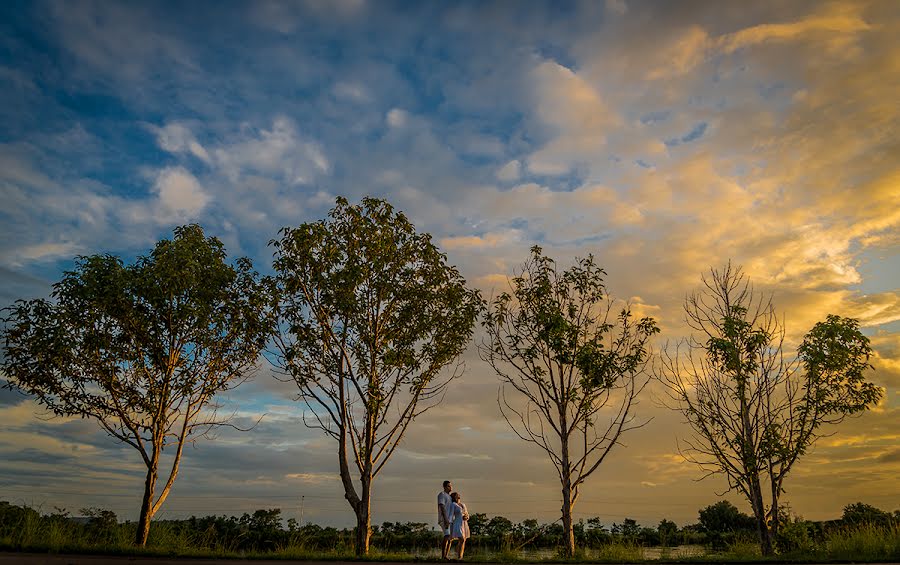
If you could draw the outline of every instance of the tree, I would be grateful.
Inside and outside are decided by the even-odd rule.
[[[486,513],[476,513],[471,515],[468,522],[470,530],[471,536],[479,536],[486,535],[486,532],[488,521]]]
[[[892,517],[891,513],[882,510],[874,506],[860,502],[857,502],[844,507],[841,519],[845,524],[852,525],[874,525],[883,526],[888,525],[892,522]]]
[[[113,255],[96,255],[76,258],[76,267],[53,286],[52,300],[18,301],[8,309],[2,336],[5,347],[1,368],[10,385],[35,396],[37,401],[58,416],[77,416],[95,418],[108,435],[137,449],[147,469],[135,543],[145,545],[151,520],[165,501],[176,478],[184,446],[226,422],[217,418],[214,397],[246,380],[271,332],[260,283],[249,259],[239,259],[234,266],[227,264],[224,246],[214,237],[206,238],[198,225],[176,227],[174,240],[160,240],[151,253],[128,265]],[[159,475],[163,449],[174,448],[167,477]],[[157,497],[158,479],[166,480]]]
[[[729,489],[741,492],[751,505],[763,555],[773,554],[779,526],[779,499],[784,490],[784,481],[796,461],[817,441],[823,425],[840,423],[847,415],[861,412],[877,402],[883,394],[882,389],[864,379],[871,351],[868,339],[860,333],[857,320],[830,315],[807,333],[791,361],[784,353],[785,329],[775,312],[771,297],[757,294],[739,268],[728,264],[721,270],[712,269],[709,276],[702,277],[703,288],[687,298],[684,305],[686,321],[695,334],[663,353],[657,375],[667,385],[673,408],[682,412],[694,435],[686,442],[685,456],[710,474],[725,474]]]
[[[562,520],[567,554],[572,556],[575,550],[572,511],[584,482],[600,465],[625,432],[636,427],[633,411],[638,395],[648,383],[644,370],[648,357],[648,339],[659,330],[652,318],[643,318],[636,322],[627,306],[610,319],[615,303],[607,295],[603,277],[606,273],[595,264],[593,256],[577,260],[574,266],[562,272],[536,245],[520,273],[510,281],[510,291],[502,293],[492,301],[483,323],[488,335],[479,349],[482,359],[491,365],[502,381],[498,401],[504,417],[518,437],[541,448],[556,468],[562,489]],[[505,394],[509,388],[522,403],[513,404]]]
[[[678,531],[678,526],[672,521],[666,519],[662,519],[657,526],[657,531],[660,541],[660,545],[667,546],[675,541]]]
[[[753,531],[755,527],[755,523],[754,518],[742,512],[733,504],[725,499],[714,504],[707,506],[699,511],[699,524],[704,532],[714,534],[718,534],[731,533],[743,531]]]
[[[368,553],[372,483],[400,443],[408,426],[416,417],[440,402],[449,382],[461,373],[461,363],[446,375],[445,367],[454,363],[469,341],[481,302],[478,292],[467,289],[463,278],[432,242],[429,234],[419,234],[405,216],[383,200],[364,198],[360,207],[341,197],[327,219],[281,230],[281,239],[271,242],[275,249],[275,279],[276,311],[282,330],[276,337],[275,364],[297,385],[301,397],[310,409],[306,425],[322,430],[336,441],[344,494],[357,517],[356,554]],[[351,465],[355,467],[359,491],[351,474]]]

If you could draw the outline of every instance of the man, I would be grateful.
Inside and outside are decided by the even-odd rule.
[[[447,560],[451,543],[450,530],[451,521],[450,520],[450,513],[452,502],[450,495],[452,491],[452,482],[444,480],[443,485],[443,490],[439,493],[437,498],[438,506],[438,522],[443,531],[443,537],[441,549],[441,556],[442,560]]]

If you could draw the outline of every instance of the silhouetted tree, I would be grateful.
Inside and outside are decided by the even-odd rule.
[[[892,514],[882,510],[874,506],[860,502],[857,502],[844,507],[841,520],[846,524],[851,525],[862,525],[866,524],[883,526],[889,524],[892,520]]]
[[[673,542],[678,532],[678,526],[673,522],[666,519],[662,519],[657,526],[657,530],[661,545],[667,546]]]
[[[770,298],[756,294],[741,271],[729,264],[722,270],[714,270],[702,278],[704,288],[685,300],[686,321],[695,334],[663,354],[658,374],[670,391],[674,407],[684,415],[694,434],[687,442],[686,457],[711,474],[725,474],[730,489],[741,491],[752,507],[762,553],[772,555],[780,521],[778,509],[784,480],[796,461],[818,439],[822,425],[839,423],[848,415],[863,411],[881,399],[882,389],[864,379],[871,350],[868,339],[860,333],[857,320],[830,315],[814,326],[805,336],[793,361],[786,360],[783,350],[785,332]]]
[[[648,356],[648,339],[659,330],[651,317],[635,321],[627,305],[617,315],[611,314],[616,303],[608,297],[603,279],[605,272],[597,266],[592,255],[578,260],[569,270],[560,271],[553,260],[543,255],[540,247],[535,246],[520,273],[510,281],[510,289],[493,300],[483,323],[488,336],[479,349],[482,358],[492,366],[502,382],[498,403],[508,424],[521,439],[542,449],[556,468],[562,489],[562,519],[565,551],[572,556],[575,550],[572,511],[584,482],[600,466],[624,432],[637,427],[632,411],[638,395],[647,384],[644,369]],[[506,391],[511,389],[523,403],[514,405],[507,398]]]

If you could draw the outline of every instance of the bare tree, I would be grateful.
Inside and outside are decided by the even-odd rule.
[[[78,258],[76,267],[54,285],[54,303],[43,299],[19,302],[9,308],[2,335],[5,347],[2,370],[10,385],[36,396],[36,400],[58,416],[77,415],[96,419],[108,435],[137,449],[147,469],[135,543],[145,546],[152,519],[164,503],[177,476],[184,446],[227,422],[216,415],[215,395],[239,385],[251,371],[271,332],[261,285],[248,259],[240,259],[235,267],[225,263],[225,250],[217,238],[206,238],[198,225],[177,227],[174,240],[161,240],[150,254],[127,266],[117,257],[104,254]],[[168,473],[161,476],[159,470],[165,448],[174,448]],[[165,482],[157,493],[160,478]]]
[[[694,331],[693,335],[663,352],[656,374],[668,389],[671,407],[682,412],[693,433],[685,442],[684,456],[706,472],[705,476],[721,474],[726,477],[729,489],[742,493],[751,505],[763,555],[774,554],[779,530],[779,501],[787,474],[802,454],[821,436],[820,426],[840,423],[847,415],[863,411],[881,398],[882,389],[864,380],[871,348],[854,320],[830,315],[808,333],[792,359],[785,356],[785,330],[774,309],[771,296],[756,293],[739,267],[728,264],[721,270],[711,269],[709,276],[702,276],[703,288],[686,299],[684,307],[687,325]]]
[[[633,410],[639,395],[649,380],[644,370],[649,356],[648,341],[659,330],[651,317],[634,320],[628,307],[613,315],[615,303],[606,293],[603,277],[606,273],[596,265],[592,256],[580,259],[568,270],[558,271],[554,261],[543,255],[540,247],[535,246],[520,273],[510,281],[510,290],[493,299],[483,323],[488,335],[479,349],[481,357],[492,366],[502,381],[498,401],[503,416],[519,438],[542,449],[556,468],[562,489],[561,517],[566,537],[566,552],[572,556],[575,550],[572,511],[584,482],[602,463],[625,432],[643,425],[636,422]],[[506,395],[511,390],[513,401]]]
[[[310,410],[307,425],[320,429],[337,442],[340,473],[346,498],[357,516],[356,554],[367,554],[369,546],[373,481],[399,445],[411,421],[441,401],[448,383],[460,373],[461,365],[446,373],[442,370],[456,361],[470,339],[481,301],[477,292],[466,289],[464,280],[432,243],[428,234],[417,234],[413,225],[386,202],[366,197],[361,206],[353,206],[341,197],[327,219],[282,230],[282,240],[273,242],[275,249],[277,311],[282,330],[276,337],[275,364],[298,385],[299,394]],[[358,491],[350,468],[358,476]]]

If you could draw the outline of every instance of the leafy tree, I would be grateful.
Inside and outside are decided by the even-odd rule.
[[[671,544],[675,539],[678,532],[678,526],[672,521],[666,519],[662,519],[657,526],[657,533],[658,533],[661,545],[665,546]]]
[[[439,403],[449,382],[460,373],[461,364],[447,374],[444,369],[455,362],[469,341],[481,302],[477,292],[467,289],[463,278],[434,245],[428,234],[419,234],[405,216],[383,200],[364,198],[361,205],[352,205],[340,197],[327,219],[281,230],[281,239],[274,242],[276,311],[282,330],[276,338],[275,364],[295,382],[310,411],[307,425],[320,429],[337,442],[340,471],[345,496],[357,517],[356,553],[361,556],[369,551],[372,482],[393,454],[414,418]]]
[[[468,523],[470,530],[471,536],[479,536],[486,535],[488,521],[486,513],[474,513],[476,514],[471,514]]]
[[[499,541],[513,533],[514,525],[512,521],[505,517],[501,516],[493,516],[488,522],[485,529],[485,534],[497,541]]]
[[[779,504],[785,478],[797,460],[819,439],[822,425],[839,423],[848,415],[858,413],[875,404],[883,395],[882,389],[864,379],[871,351],[868,339],[860,333],[857,320],[830,315],[806,334],[793,360],[787,360],[783,348],[785,332],[770,298],[756,294],[739,268],[729,264],[722,270],[714,270],[702,278],[704,289],[688,297],[685,304],[686,321],[695,334],[663,354],[658,374],[672,395],[673,407],[684,415],[694,434],[687,442],[686,457],[710,474],[725,474],[730,489],[742,492],[752,507],[762,554],[772,555],[780,521]]]
[[[882,510],[874,506],[860,502],[857,502],[844,507],[841,519],[845,524],[852,525],[888,525],[892,520],[892,514]]]
[[[651,317],[635,322],[627,305],[616,316],[611,314],[615,304],[607,295],[603,277],[606,273],[595,264],[593,256],[577,260],[574,266],[562,272],[536,245],[520,273],[510,281],[510,291],[504,292],[492,301],[483,323],[488,336],[480,348],[481,357],[491,365],[503,383],[498,402],[508,424],[521,439],[542,448],[556,468],[562,491],[562,519],[565,551],[572,556],[575,550],[572,510],[583,484],[605,459],[624,432],[637,427],[632,411],[638,395],[647,384],[644,369],[648,356],[648,339],[659,330]],[[508,400],[506,390],[512,390],[521,403]]]
[[[617,534],[627,541],[633,542],[638,536],[641,531],[641,528],[634,519],[625,518],[621,524],[613,523],[611,530],[612,534]]]
[[[17,302],[8,309],[2,336],[5,348],[1,367],[10,385],[31,394],[57,416],[93,417],[110,436],[137,449],[147,470],[136,537],[139,546],[146,543],[152,518],[164,503],[176,478],[184,446],[224,423],[216,414],[215,395],[241,383],[247,377],[271,332],[261,286],[249,260],[240,258],[235,265],[227,265],[225,249],[218,239],[205,237],[199,225],[176,227],[174,239],[159,241],[151,253],[128,265],[113,255],[78,256],[74,270],[68,272],[53,286],[52,301],[42,299]],[[164,448],[174,449],[167,477],[158,473]],[[166,482],[157,494],[159,478]]]
[[[736,506],[727,500],[723,500],[699,510],[699,523],[703,532],[718,534],[743,531],[752,531],[755,527],[755,522],[753,517],[741,512]]]

